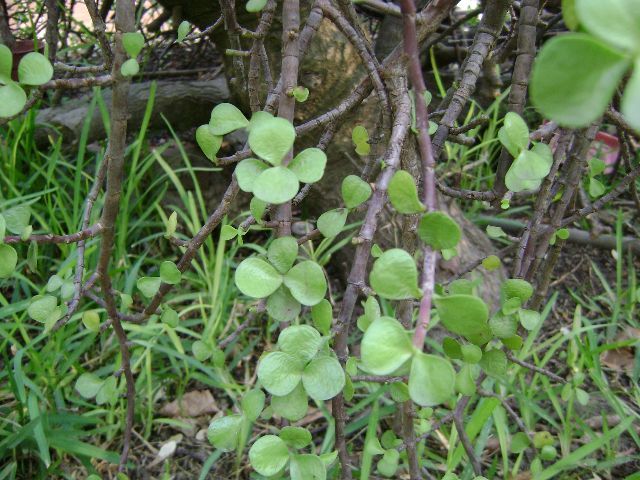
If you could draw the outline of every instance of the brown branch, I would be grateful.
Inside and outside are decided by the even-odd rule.
[[[463,420],[464,411],[468,404],[471,397],[467,396],[463,396],[458,401],[453,414],[453,419],[458,435],[475,473],[478,476],[482,476],[482,466],[479,459],[477,457],[473,446],[465,430]]]
[[[258,95],[260,87],[260,67],[262,63],[262,52],[264,48],[264,38],[272,24],[276,8],[276,4],[275,0],[269,0],[262,12],[258,26],[256,29],[254,40],[250,52],[248,79],[248,92],[250,103],[250,107],[252,112],[260,111],[260,100]],[[268,59],[266,65],[268,68]]]
[[[529,370],[534,371],[541,374],[546,376],[555,381],[562,384],[566,383],[566,380],[545,368],[539,367],[535,365],[528,362],[523,361],[516,357],[513,353],[506,349],[506,354],[508,359],[514,363],[520,366]]]
[[[96,0],[85,0],[85,4],[93,24],[95,34],[102,53],[105,65],[107,69],[111,68],[113,60],[113,53],[109,44],[109,42],[106,36],[106,26],[103,17],[101,16],[96,4]]]
[[[76,243],[99,235],[103,230],[103,225],[99,222],[92,226],[71,234],[66,235],[42,234],[31,235],[23,240],[20,236],[6,236],[4,239],[4,243],[11,244],[22,242],[34,242],[44,244],[54,243],[55,244],[67,244]]]

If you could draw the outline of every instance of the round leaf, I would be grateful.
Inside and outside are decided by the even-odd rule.
[[[269,261],[279,272],[284,274],[290,270],[294,263],[298,253],[298,244],[295,238],[291,236],[287,236],[278,238],[272,241],[267,252],[267,256]]]
[[[345,225],[348,213],[348,210],[344,208],[340,208],[332,210],[323,213],[318,219],[317,226],[321,233],[327,238],[332,238],[336,236],[341,232]]]
[[[18,76],[20,83],[27,85],[37,86],[45,83],[52,79],[54,71],[52,66],[48,59],[43,55],[37,52],[30,52],[22,58],[18,66]]]
[[[167,307],[162,313],[161,318],[161,322],[167,325],[172,328],[176,328],[179,323],[179,317],[176,311],[172,309]]]
[[[505,117],[503,127],[500,128],[498,135],[500,141],[513,157],[517,157],[521,151],[527,149],[529,142],[529,131],[527,125],[519,114],[512,112],[508,112]]]
[[[415,262],[409,253],[401,249],[390,249],[382,254],[374,263],[369,279],[371,287],[375,290],[378,295],[384,298],[395,300],[407,299],[420,297],[422,293],[418,287],[418,274]]]
[[[327,285],[323,270],[318,264],[312,261],[303,261],[292,268],[284,277],[284,282],[291,292],[294,298],[304,305],[309,306],[315,305],[323,299],[326,293]]]
[[[227,103],[223,103],[216,106],[212,111],[210,121],[209,123],[212,129],[212,134],[221,136],[229,133],[235,130],[247,127],[249,122],[238,108],[231,104]]]
[[[476,391],[476,387],[474,379],[471,365],[463,365],[460,370],[456,375],[455,386],[457,391],[464,395],[470,396],[474,395]]]
[[[626,85],[622,99],[621,106],[621,110],[628,123],[638,132],[640,132],[640,108],[637,107],[640,105],[640,57],[637,57],[635,63],[634,70],[629,80]]]
[[[265,202],[277,205],[282,204],[294,198],[299,188],[299,183],[295,174],[287,168],[278,166],[267,169],[256,178],[253,185],[253,192],[256,197]]]
[[[256,257],[252,257],[242,261],[236,270],[235,277],[235,282],[240,291],[246,295],[253,298],[263,298],[267,297],[277,290],[282,282],[282,276],[276,271],[274,267],[264,260]]]
[[[246,4],[246,10],[249,12],[258,12],[260,11],[266,6],[267,0],[249,0]]]
[[[369,143],[369,136],[367,131],[365,127],[358,125],[352,131],[352,140],[356,148],[356,153],[361,156],[368,155],[370,152],[371,147]]]
[[[197,143],[200,148],[208,159],[212,161],[216,160],[216,155],[220,148],[222,143],[222,137],[214,134],[213,130],[209,124],[205,124],[198,127],[195,134]]]
[[[400,170],[395,173],[390,182],[388,188],[388,196],[393,206],[399,213],[406,214],[413,214],[421,212],[425,210],[424,206],[419,200],[416,186],[413,177],[407,171]]]
[[[100,317],[97,311],[93,310],[84,311],[82,317],[82,322],[87,330],[97,333],[100,331]]]
[[[629,65],[629,58],[598,40],[586,34],[568,34],[553,38],[544,45],[535,61],[531,78],[531,95],[534,105],[546,116],[564,126],[576,128],[586,126],[602,115],[621,79]]]
[[[256,178],[264,171],[269,168],[268,165],[260,160],[252,158],[248,158],[239,162],[235,169],[235,173],[240,189],[246,192],[253,192],[253,188]]]
[[[162,281],[168,284],[174,285],[180,282],[181,278],[181,272],[173,262],[169,261],[164,261],[160,267],[160,277]]]
[[[282,160],[288,152],[292,149],[296,136],[294,127],[290,122],[282,118],[275,117],[261,119],[256,125],[251,128],[248,139],[249,145],[252,151],[261,158],[276,166],[281,164]]]
[[[17,263],[18,258],[17,253],[15,249],[9,245],[3,244],[0,243],[0,279],[7,278],[11,276],[15,270]]]
[[[139,65],[136,59],[132,58],[125,61],[122,65],[120,71],[121,75],[125,77],[130,77],[139,74]]]
[[[354,208],[368,200],[372,192],[371,186],[359,177],[355,175],[350,175],[345,177],[342,183],[341,190],[342,197],[347,208]]]
[[[242,425],[242,415],[231,415],[229,416],[221,417],[213,420],[210,424],[207,431],[207,437],[209,441],[214,447],[223,451],[232,451],[236,449]]]
[[[268,314],[273,318],[280,322],[292,322],[301,313],[301,304],[294,298],[286,287],[280,286],[275,292],[268,297],[266,307]]]
[[[401,324],[395,319],[388,317],[381,317],[373,322],[366,330],[361,343],[361,353],[362,365],[364,369],[376,375],[388,375],[395,371],[413,356],[413,348],[407,333]]]
[[[435,298],[434,301],[438,314],[443,325],[451,332],[464,336],[480,334],[487,330],[488,310],[487,305],[479,298],[475,296],[462,294],[458,294],[443,297]]]
[[[307,148],[296,155],[291,162],[288,167],[297,177],[300,182],[305,183],[313,183],[319,181],[323,176],[327,160],[326,154],[321,150],[317,148]]]
[[[31,302],[27,310],[28,315],[34,320],[43,323],[45,323],[54,312],[57,306],[58,302],[57,298],[51,295],[38,295],[33,297]]]
[[[576,12],[581,25],[585,27],[588,31],[606,43],[631,52],[640,52],[640,4],[635,0],[609,0],[605,1],[599,0],[576,0]]]
[[[16,115],[21,112],[25,105],[27,100],[26,94],[22,88],[15,82],[10,82],[3,86],[0,86],[0,117],[10,117]]]
[[[262,357],[258,365],[257,374],[259,379],[266,390],[273,395],[281,396],[289,394],[299,383],[302,375],[303,364],[298,357],[284,352],[272,352]]]
[[[307,325],[296,325],[288,327],[281,332],[278,339],[278,345],[281,351],[295,356],[305,363],[311,360],[316,354],[322,342],[320,333],[312,327]]]
[[[436,406],[450,399],[454,393],[456,374],[454,369],[449,361],[441,357],[434,355],[421,353],[417,353],[413,359],[409,379],[409,392],[411,397],[414,402],[423,407]]]
[[[345,384],[345,374],[338,360],[332,357],[320,357],[311,361],[305,368],[302,377],[302,382],[306,392],[314,399],[319,400],[327,400],[333,398],[341,392]]]
[[[461,353],[463,358],[466,363],[475,364],[479,362],[482,357],[482,350],[476,345],[470,344],[466,344],[461,346]]]
[[[247,392],[243,397],[241,403],[241,409],[246,418],[253,422],[258,418],[264,408],[265,400],[265,394],[259,389],[254,389]]]
[[[13,56],[12,52],[6,45],[0,44],[0,83],[5,83],[10,81],[11,77],[13,61]]]
[[[461,230],[457,223],[449,216],[442,212],[436,211],[425,214],[420,221],[418,227],[418,235],[426,244],[436,250],[452,249],[457,245],[461,237]]]
[[[333,310],[331,304],[327,299],[323,299],[321,302],[313,306],[311,310],[312,321],[314,325],[322,334],[327,335],[330,333],[333,315]]]
[[[77,380],[75,386],[76,391],[80,394],[83,398],[88,399],[95,397],[98,392],[103,384],[103,380],[94,374],[90,373],[83,373]]]
[[[326,467],[323,461],[319,456],[311,454],[292,455],[290,470],[291,480],[325,480],[327,475]]]
[[[144,46],[144,36],[139,32],[127,32],[122,35],[122,40],[125,51],[129,57],[135,58],[140,52]]]
[[[505,376],[508,365],[508,361],[504,351],[494,349],[484,352],[480,365],[485,372],[489,375],[497,377]]]
[[[161,282],[160,277],[142,277],[137,280],[136,285],[137,287],[145,297],[150,298],[154,296],[157,292],[160,286]]]
[[[279,437],[289,445],[296,449],[301,449],[311,444],[312,440],[311,433],[307,429],[300,427],[288,426],[284,426],[280,432]]]
[[[177,31],[177,37],[176,41],[178,42],[182,42],[186,37],[191,27],[190,28],[190,24],[188,21],[184,20],[179,25]]]
[[[533,288],[531,284],[525,280],[519,279],[507,279],[501,286],[501,292],[503,300],[507,300],[513,298],[519,298],[523,305],[533,294]]]
[[[301,419],[306,415],[308,408],[308,402],[307,395],[301,382],[288,394],[283,396],[272,396],[271,403],[274,413],[290,421],[297,421]]]
[[[249,459],[252,467],[260,474],[267,477],[275,475],[285,468],[289,460],[289,452],[286,443],[281,439],[274,435],[265,435],[257,440],[250,449],[249,454]]]

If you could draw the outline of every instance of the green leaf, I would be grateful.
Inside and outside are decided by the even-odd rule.
[[[277,205],[285,203],[294,198],[298,191],[299,187],[298,179],[292,171],[285,167],[278,166],[267,169],[256,178],[253,187],[253,192],[256,197],[265,202]]]
[[[630,62],[628,57],[589,35],[576,33],[558,36],[545,43],[535,61],[531,78],[531,95],[534,105],[546,116],[564,126],[576,128],[586,126],[601,116],[612,97]],[[608,31],[614,30],[608,27]]]
[[[455,339],[451,337],[444,337],[442,344],[444,353],[450,358],[455,359],[462,359],[462,348],[460,343]]]
[[[12,52],[6,45],[0,44],[0,83],[5,83],[10,81],[11,77],[13,61],[13,56]]]
[[[242,415],[231,415],[214,419],[210,424],[207,430],[207,437],[209,441],[214,447],[223,451],[234,451],[237,447],[238,441],[242,426],[243,420]]]
[[[220,136],[225,135],[231,132],[248,126],[249,122],[239,109],[230,103],[223,103],[216,106],[212,111],[209,124],[210,124],[213,134]]]
[[[288,120],[277,117],[261,119],[256,125],[251,127],[248,139],[249,145],[252,151],[261,158],[275,166],[279,166],[286,154],[292,149],[295,139],[296,134],[293,126]]]
[[[172,285],[178,284],[181,279],[181,273],[177,266],[173,262],[169,261],[163,261],[160,267],[160,277],[163,282]]]
[[[166,231],[164,235],[165,238],[171,238],[174,234],[176,230],[177,226],[177,214],[174,210],[168,218],[166,225]]]
[[[17,261],[18,257],[15,249],[9,245],[4,244],[0,244],[0,279],[9,278],[13,273],[17,265]]]
[[[327,238],[332,238],[338,235],[343,229],[347,219],[348,211],[346,208],[339,208],[337,209],[331,210],[324,213],[318,218],[317,226],[321,233]]]
[[[538,188],[545,177],[549,174],[553,161],[553,157],[551,151],[547,145],[539,143],[535,145],[532,150],[523,150],[514,161],[507,172],[505,179],[506,186],[512,191],[517,192],[525,190],[534,190]]]
[[[525,329],[530,331],[536,329],[541,320],[540,314],[536,311],[524,309],[519,309],[518,314],[519,320],[521,324]]]
[[[598,0],[576,0],[576,12],[581,25],[592,34],[598,37],[604,42],[626,51],[636,53],[640,52],[640,7],[635,0],[609,0],[605,2]]]
[[[605,186],[598,180],[593,177],[589,179],[589,195],[593,198],[597,198],[603,195],[606,191]]]
[[[333,310],[330,302],[326,299],[322,299],[318,304],[314,305],[311,309],[311,315],[314,326],[324,335],[329,335],[331,329],[333,314]]]
[[[371,186],[359,177],[355,175],[350,175],[345,177],[342,183],[341,190],[342,197],[346,207],[350,209],[358,206],[368,200],[372,192]]]
[[[436,298],[433,300],[442,323],[449,331],[466,337],[470,335],[477,335],[482,333],[487,330],[487,323],[489,311],[484,301],[477,297],[470,295],[459,294]]]
[[[118,396],[117,380],[115,376],[111,376],[104,380],[104,381],[96,396],[96,401],[97,405],[102,405],[107,403],[112,405],[116,403]]]
[[[246,9],[248,12],[252,12],[252,13],[261,11],[266,5],[267,4],[267,0],[248,0],[246,4]]]
[[[185,20],[179,24],[177,31],[177,37],[176,41],[181,42],[185,39],[189,32],[191,27],[189,22]]]
[[[201,340],[196,340],[192,345],[192,351],[195,359],[199,361],[199,362],[203,362],[209,359],[213,355],[213,350],[208,344]]]
[[[100,317],[97,311],[93,310],[89,310],[82,313],[82,322],[86,329],[97,334],[100,330]]]
[[[177,312],[171,308],[167,307],[163,311],[161,317],[161,322],[172,328],[176,328],[179,323],[179,317]]]
[[[516,297],[505,300],[502,304],[501,313],[505,315],[511,315],[517,312],[520,308],[522,303],[520,299]]]
[[[280,286],[275,292],[268,297],[266,307],[268,314],[273,318],[280,322],[292,322],[297,318],[301,311],[301,304],[293,297],[288,289],[284,286]]]
[[[454,393],[456,376],[454,368],[449,361],[442,357],[419,352],[414,356],[409,377],[409,390],[412,400],[419,405],[425,407],[438,405],[450,399]]]
[[[385,252],[375,261],[369,278],[371,286],[380,297],[395,300],[418,298],[423,294],[418,287],[418,273],[414,260],[409,253],[401,249],[390,249]]]
[[[352,131],[352,141],[356,148],[356,154],[363,156],[369,155],[371,148],[370,144],[368,143],[369,139],[368,133],[365,127],[358,125]]]
[[[250,257],[241,262],[236,270],[235,277],[235,281],[236,285],[241,292],[246,295],[253,298],[263,298],[267,297],[277,290],[282,283],[282,277],[273,266],[264,260],[256,257]]]
[[[357,325],[359,329],[363,332],[365,332],[371,324],[381,316],[381,310],[379,305],[377,301],[374,296],[369,296],[364,304],[364,314],[357,319]]]
[[[133,58],[137,57],[143,48],[145,42],[143,34],[139,32],[127,32],[122,35],[122,40],[125,51],[129,57]]]
[[[472,365],[465,364],[461,368],[456,374],[455,385],[455,390],[464,395],[471,396],[476,393],[476,387],[473,375]]]
[[[221,241],[228,241],[233,239],[237,237],[238,235],[238,229],[237,229],[231,225],[223,225],[221,229],[220,236]]]
[[[235,173],[240,189],[246,192],[253,192],[253,189],[255,181],[260,174],[269,168],[268,165],[260,160],[252,158],[248,158],[239,162],[235,169]]]
[[[18,68],[18,77],[21,84],[35,86],[44,84],[53,78],[53,67],[47,58],[39,52],[29,52],[20,61]]]
[[[49,279],[45,287],[46,291],[50,293],[56,291],[61,287],[64,282],[64,281],[59,275],[55,274],[49,278]]]
[[[498,269],[501,265],[501,262],[500,258],[495,255],[491,255],[482,260],[482,265],[486,270],[491,271]]]
[[[593,157],[588,160],[589,170],[589,176],[595,176],[599,175],[605,171],[606,167],[606,163],[598,157]]]
[[[278,345],[281,351],[297,357],[305,363],[311,360],[315,356],[319,349],[322,342],[320,333],[312,327],[307,325],[296,325],[285,328],[280,334],[278,340]]]
[[[307,148],[296,155],[291,162],[288,167],[297,177],[300,182],[305,183],[313,183],[319,181],[324,174],[327,158],[325,153],[318,148]]]
[[[265,212],[268,204],[257,198],[253,197],[250,203],[250,211],[259,224]]]
[[[241,409],[245,417],[252,422],[256,421],[264,408],[265,402],[265,394],[258,388],[249,391],[244,395],[241,401]]]
[[[309,92],[308,88],[300,86],[298,86],[294,88],[292,93],[297,102],[304,103],[308,98],[309,96]]]
[[[413,354],[413,347],[407,333],[402,325],[398,321],[393,318],[387,317],[381,317],[373,322],[366,330],[363,337],[361,345],[361,356],[363,369],[375,375],[387,375],[394,372],[410,359]]]
[[[88,399],[95,397],[98,392],[103,384],[103,380],[99,378],[99,377],[92,373],[83,373],[77,380],[75,386],[76,391],[80,394],[83,398]]]
[[[157,292],[161,284],[161,280],[160,277],[142,277],[137,280],[136,285],[137,287],[145,297],[150,298],[154,296]]]
[[[212,127],[208,124],[197,127],[195,135],[197,144],[208,159],[215,162],[216,155],[220,148],[222,143],[222,136],[214,135]]]
[[[300,427],[290,426],[286,426],[282,428],[278,436],[286,443],[293,448],[297,449],[301,449],[311,444],[312,440],[311,433],[307,429]]]
[[[522,348],[523,344],[523,338],[518,335],[514,335],[514,336],[507,338],[505,338],[501,339],[501,341],[505,347],[506,347],[511,350],[518,350]]]
[[[138,74],[140,69],[139,65],[136,59],[132,58],[125,61],[122,65],[120,71],[121,75],[125,77],[130,77]]]
[[[501,338],[509,338],[514,336],[517,332],[518,323],[514,317],[510,315],[503,315],[497,312],[489,321],[489,325],[492,332],[496,337]]]
[[[508,367],[508,361],[506,355],[502,350],[493,349],[488,351],[484,352],[482,359],[479,363],[482,368],[488,375],[496,377],[501,377],[505,375]]]
[[[378,258],[382,255],[384,251],[382,249],[378,244],[374,244],[371,248],[371,254],[373,258]]]
[[[413,214],[421,212],[425,210],[424,206],[419,200],[416,186],[413,177],[407,171],[400,170],[395,173],[390,182],[388,188],[388,196],[393,206],[399,213],[406,214]]]
[[[35,295],[32,299],[27,311],[28,315],[34,320],[43,323],[45,323],[54,312],[58,304],[58,301],[56,297],[51,295]]]
[[[309,306],[315,305],[323,299],[326,293],[327,285],[323,270],[318,264],[312,261],[303,261],[292,268],[284,277],[284,283],[289,289],[294,298],[304,305]]]
[[[4,86],[0,86],[0,117],[11,117],[20,113],[26,104],[27,99],[26,94],[22,88],[16,82],[10,82]]]
[[[500,141],[513,157],[517,157],[521,151],[526,150],[529,144],[529,130],[524,120],[516,113],[510,112],[506,114],[503,127],[500,128],[498,132],[498,137]]]
[[[291,236],[287,236],[273,240],[268,248],[267,255],[269,261],[280,273],[284,274],[290,270],[294,263],[298,253],[298,244],[295,238]]]
[[[342,390],[345,384],[345,374],[338,360],[332,357],[316,357],[305,367],[302,377],[302,382],[306,392],[312,398],[316,400],[328,400],[339,394]]]
[[[6,234],[6,221],[3,215],[1,213],[0,216],[0,244],[3,244]]]
[[[461,236],[461,231],[456,221],[444,212],[435,211],[427,213],[423,216],[418,225],[418,236],[428,245],[436,250],[441,250],[454,248],[460,240]]]
[[[306,415],[308,408],[308,399],[301,381],[289,394],[282,396],[272,396],[271,401],[271,406],[276,414],[290,421],[297,421],[301,419]]]
[[[579,21],[575,5],[576,0],[562,0],[561,4],[562,16],[564,22],[568,29],[574,31],[578,29],[579,25]]]
[[[475,364],[479,362],[482,357],[482,350],[476,345],[470,344],[466,344],[461,346],[461,355],[465,362],[471,364]]]
[[[491,238],[496,238],[494,239],[506,237],[507,235],[501,227],[487,225],[486,230],[487,235]]]
[[[266,390],[273,395],[281,396],[286,395],[292,391],[301,380],[303,368],[304,365],[298,357],[284,352],[271,352],[262,357],[258,365],[257,374],[260,381]]]
[[[394,448],[386,450],[381,460],[378,461],[377,466],[378,471],[384,476],[391,477],[395,475],[399,464],[400,452]]]
[[[530,442],[529,438],[526,433],[522,432],[518,432],[512,436],[510,446],[510,452],[517,454],[521,453],[526,450],[530,446]]]
[[[327,475],[326,467],[323,461],[319,456],[311,454],[302,454],[298,455],[292,455],[290,468],[291,480],[325,480]]]
[[[625,87],[621,103],[621,110],[628,123],[638,132],[640,132],[640,110],[637,105],[640,105],[640,55],[635,61],[634,70],[630,78]]]
[[[519,279],[507,279],[501,286],[501,292],[503,301],[512,298],[519,298],[523,306],[529,298],[533,295],[533,288],[531,284],[525,280]]]
[[[249,459],[252,467],[260,474],[269,477],[277,474],[286,467],[289,460],[289,452],[286,443],[278,437],[274,435],[265,435],[257,440],[250,449],[249,454]]]

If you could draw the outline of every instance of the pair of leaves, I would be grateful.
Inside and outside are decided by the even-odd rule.
[[[326,466],[322,457],[311,454],[294,454],[290,453],[286,442],[282,437],[282,432],[281,436],[271,435],[266,435],[258,439],[252,446],[249,452],[249,459],[252,466],[259,474],[268,477],[274,476],[282,472],[290,462],[290,476],[292,480],[326,480]]]
[[[235,272],[235,283],[242,293],[253,298],[266,298],[273,294],[283,283],[295,300],[304,305],[311,306],[318,304],[325,296],[327,285],[324,273],[319,265],[312,261],[303,261],[292,267],[297,255],[298,249],[297,241],[292,237],[283,237],[273,241],[268,250],[267,255],[268,261],[258,257],[250,257],[241,262]]]
[[[210,443],[222,451],[232,451],[237,448],[239,439],[244,426],[256,421],[264,409],[265,401],[265,395],[260,388],[247,391],[241,401],[241,414],[230,415],[214,419],[210,424],[207,430],[207,437]]]
[[[117,401],[118,395],[117,377],[111,376],[103,380],[93,373],[84,373],[76,380],[75,388],[82,397],[86,399],[91,399],[95,397],[97,405],[102,405],[106,403],[113,404]]]
[[[367,329],[362,339],[361,350],[362,365],[364,369],[376,375],[387,375],[396,372],[410,362],[409,385],[409,394],[412,400],[422,406],[434,406],[446,401],[454,394],[455,372],[450,362],[441,357],[420,352],[414,348],[407,332],[397,320],[389,317],[381,317],[373,322]]]
[[[145,297],[150,298],[156,294],[162,282],[172,285],[178,284],[181,280],[181,273],[177,266],[172,261],[164,261],[160,267],[160,277],[142,277],[138,279],[136,285],[137,287]]]
[[[621,105],[623,114],[633,128],[640,131],[640,112],[637,107],[640,102],[640,10],[635,0],[613,0],[606,2],[598,0],[575,0],[575,13],[579,22],[590,34],[574,33],[557,37],[546,43],[535,61],[531,81],[531,93],[533,102],[544,114],[561,124],[571,127],[581,127],[586,126],[601,116],[626,72],[633,63],[634,70],[623,94]]]
[[[318,331],[307,325],[299,325],[289,327],[282,331],[278,340],[279,351],[269,353],[262,358],[258,366],[257,375],[265,389],[273,395],[281,397],[291,394],[301,382],[308,395],[317,400],[328,400],[338,394],[343,388],[345,381],[344,373],[338,361],[331,356],[317,355],[323,342],[321,335]]]
[[[25,91],[20,85],[12,80],[13,54],[11,50],[6,46],[0,44],[0,117],[10,117],[19,114],[26,104],[27,98]],[[53,76],[53,67],[47,58],[38,52],[30,52],[23,57],[18,66],[18,79],[21,84],[29,86],[37,86],[47,83]]]
[[[528,190],[534,190],[540,187],[543,179],[549,174],[553,161],[553,155],[551,150],[548,145],[541,143],[536,143],[531,150],[522,150],[515,159],[507,172],[505,176],[505,184],[510,191],[517,192]]]
[[[37,295],[32,298],[27,310],[28,315],[35,321],[45,324],[45,328],[50,328],[58,320],[66,314],[67,308],[65,304],[58,305],[58,299],[52,295]]]

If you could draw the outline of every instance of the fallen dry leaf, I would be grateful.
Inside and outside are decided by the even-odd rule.
[[[172,417],[195,417],[207,414],[215,413],[218,409],[215,402],[214,398],[209,390],[204,390],[200,391],[192,391],[185,393],[182,397],[171,402],[162,407],[160,411],[161,414]]]
[[[602,364],[613,371],[624,372],[628,375],[631,375],[634,367],[636,344],[619,348],[604,351],[600,357]],[[640,342],[640,329],[629,327],[616,336],[615,341],[620,342],[631,340],[635,340]]]

